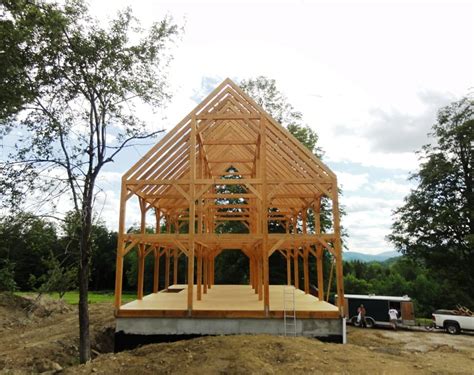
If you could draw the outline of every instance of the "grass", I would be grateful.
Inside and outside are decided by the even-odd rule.
[[[89,303],[114,303],[114,293],[110,291],[89,291],[88,297]],[[79,301],[79,291],[69,291],[63,296],[63,300],[67,303],[73,305],[77,305]],[[130,302],[136,299],[136,293],[132,292],[123,292],[122,297],[122,303]],[[15,294],[22,296],[33,296],[37,294],[34,292],[16,292]],[[59,293],[47,293],[48,296],[54,299],[59,299]]]
[[[432,319],[424,318],[416,318],[415,321],[417,326],[428,326],[432,324]]]

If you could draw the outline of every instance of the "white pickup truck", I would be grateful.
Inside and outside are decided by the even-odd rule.
[[[432,315],[434,325],[438,328],[442,328],[446,330],[449,334],[459,334],[463,330],[474,330],[474,316],[461,315],[457,314],[452,310],[436,310]]]

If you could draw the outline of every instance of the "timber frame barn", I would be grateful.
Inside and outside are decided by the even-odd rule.
[[[282,289],[269,284],[269,257],[276,251],[286,258],[288,284],[302,295],[296,299],[295,311],[298,318],[322,318],[341,319],[344,313],[344,302],[338,192],[336,175],[234,83],[227,78],[174,128],[170,131],[122,177],[116,271],[115,314],[117,318],[281,318],[284,312],[281,306]],[[249,285],[243,286],[248,292],[239,304],[233,307],[225,302],[220,308],[217,295],[212,297],[211,292],[221,286],[214,284],[215,258],[226,249],[240,249],[249,259]],[[137,301],[121,305],[124,257],[133,250],[138,252]],[[323,277],[323,256],[326,251],[330,252],[334,263],[337,297],[336,306],[325,302],[325,281]],[[126,233],[126,205],[131,203],[131,197],[137,197],[141,215],[141,233]],[[174,265],[180,256],[187,257],[186,284],[176,285],[178,268],[174,266],[173,284],[169,283],[170,258],[174,258]],[[332,228],[330,233],[321,233],[320,210],[322,197],[327,197],[332,209]],[[248,229],[248,233],[220,233],[215,229],[224,222],[239,221]],[[166,258],[166,278],[163,290],[159,290],[159,266],[161,257]],[[309,294],[309,276],[311,272],[317,273],[318,298]],[[154,275],[145,275],[145,259],[148,255],[154,257]],[[153,293],[144,297],[144,277],[153,277]],[[298,263],[302,258],[305,285],[299,285]],[[147,217],[153,216],[154,234],[145,231]],[[269,223],[283,227],[282,233],[269,233]],[[308,256],[316,257],[316,269],[309,270]],[[308,217],[314,218],[314,231],[308,231]],[[222,185],[236,187],[222,193]],[[232,289],[228,289],[223,295],[232,297]],[[180,293],[168,293],[174,288]]]

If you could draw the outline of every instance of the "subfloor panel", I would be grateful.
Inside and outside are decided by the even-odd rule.
[[[194,298],[193,303],[193,311],[263,311],[263,301],[259,301],[258,296],[250,286],[246,285],[213,285],[206,294],[202,293],[202,298],[199,302],[196,297],[198,288],[194,286],[193,294]],[[328,302],[322,301],[315,297],[291,286],[279,285],[270,285],[270,311],[283,311],[285,308],[284,295],[286,295],[286,310],[293,307],[292,296],[292,290],[294,290],[294,307],[296,312],[319,312],[338,313],[338,308]],[[147,295],[141,300],[136,300],[128,303],[121,306],[120,311],[144,311],[151,310],[182,311],[187,310],[187,285],[178,285],[170,286],[170,290],[177,290],[182,289],[178,292],[170,292],[165,290]]]

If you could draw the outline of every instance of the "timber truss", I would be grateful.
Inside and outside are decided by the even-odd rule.
[[[318,298],[324,300],[323,257],[325,251],[329,251],[335,261],[338,304],[342,314],[343,289],[338,194],[336,175],[237,86],[228,78],[130,169],[122,178],[116,275],[115,311],[120,310],[121,302],[124,257],[131,251],[138,251],[138,300],[143,299],[144,261],[149,254],[155,258],[153,293],[158,291],[159,260],[162,256],[166,257],[165,289],[169,286],[169,258],[174,257],[175,262],[181,256],[187,257],[187,312],[192,315],[193,301],[203,299],[214,283],[214,260],[219,253],[228,249],[240,249],[249,259],[250,284],[263,302],[263,312],[269,313],[269,257],[276,251],[280,252],[287,260],[287,283],[299,288],[298,261],[302,257],[304,266],[304,292],[309,293],[309,278],[308,259],[310,255],[317,258]],[[134,196],[138,197],[141,214],[141,233],[135,234],[126,233],[125,223],[127,201]],[[320,213],[322,197],[327,197],[332,204],[332,233],[321,233]],[[222,224],[236,221],[244,225],[247,233],[223,233],[219,229]],[[145,232],[147,211],[154,213],[155,234]],[[282,233],[268,233],[271,225],[280,227]],[[308,217],[314,220],[314,231],[309,232]],[[177,268],[174,266],[174,284],[177,284]]]

